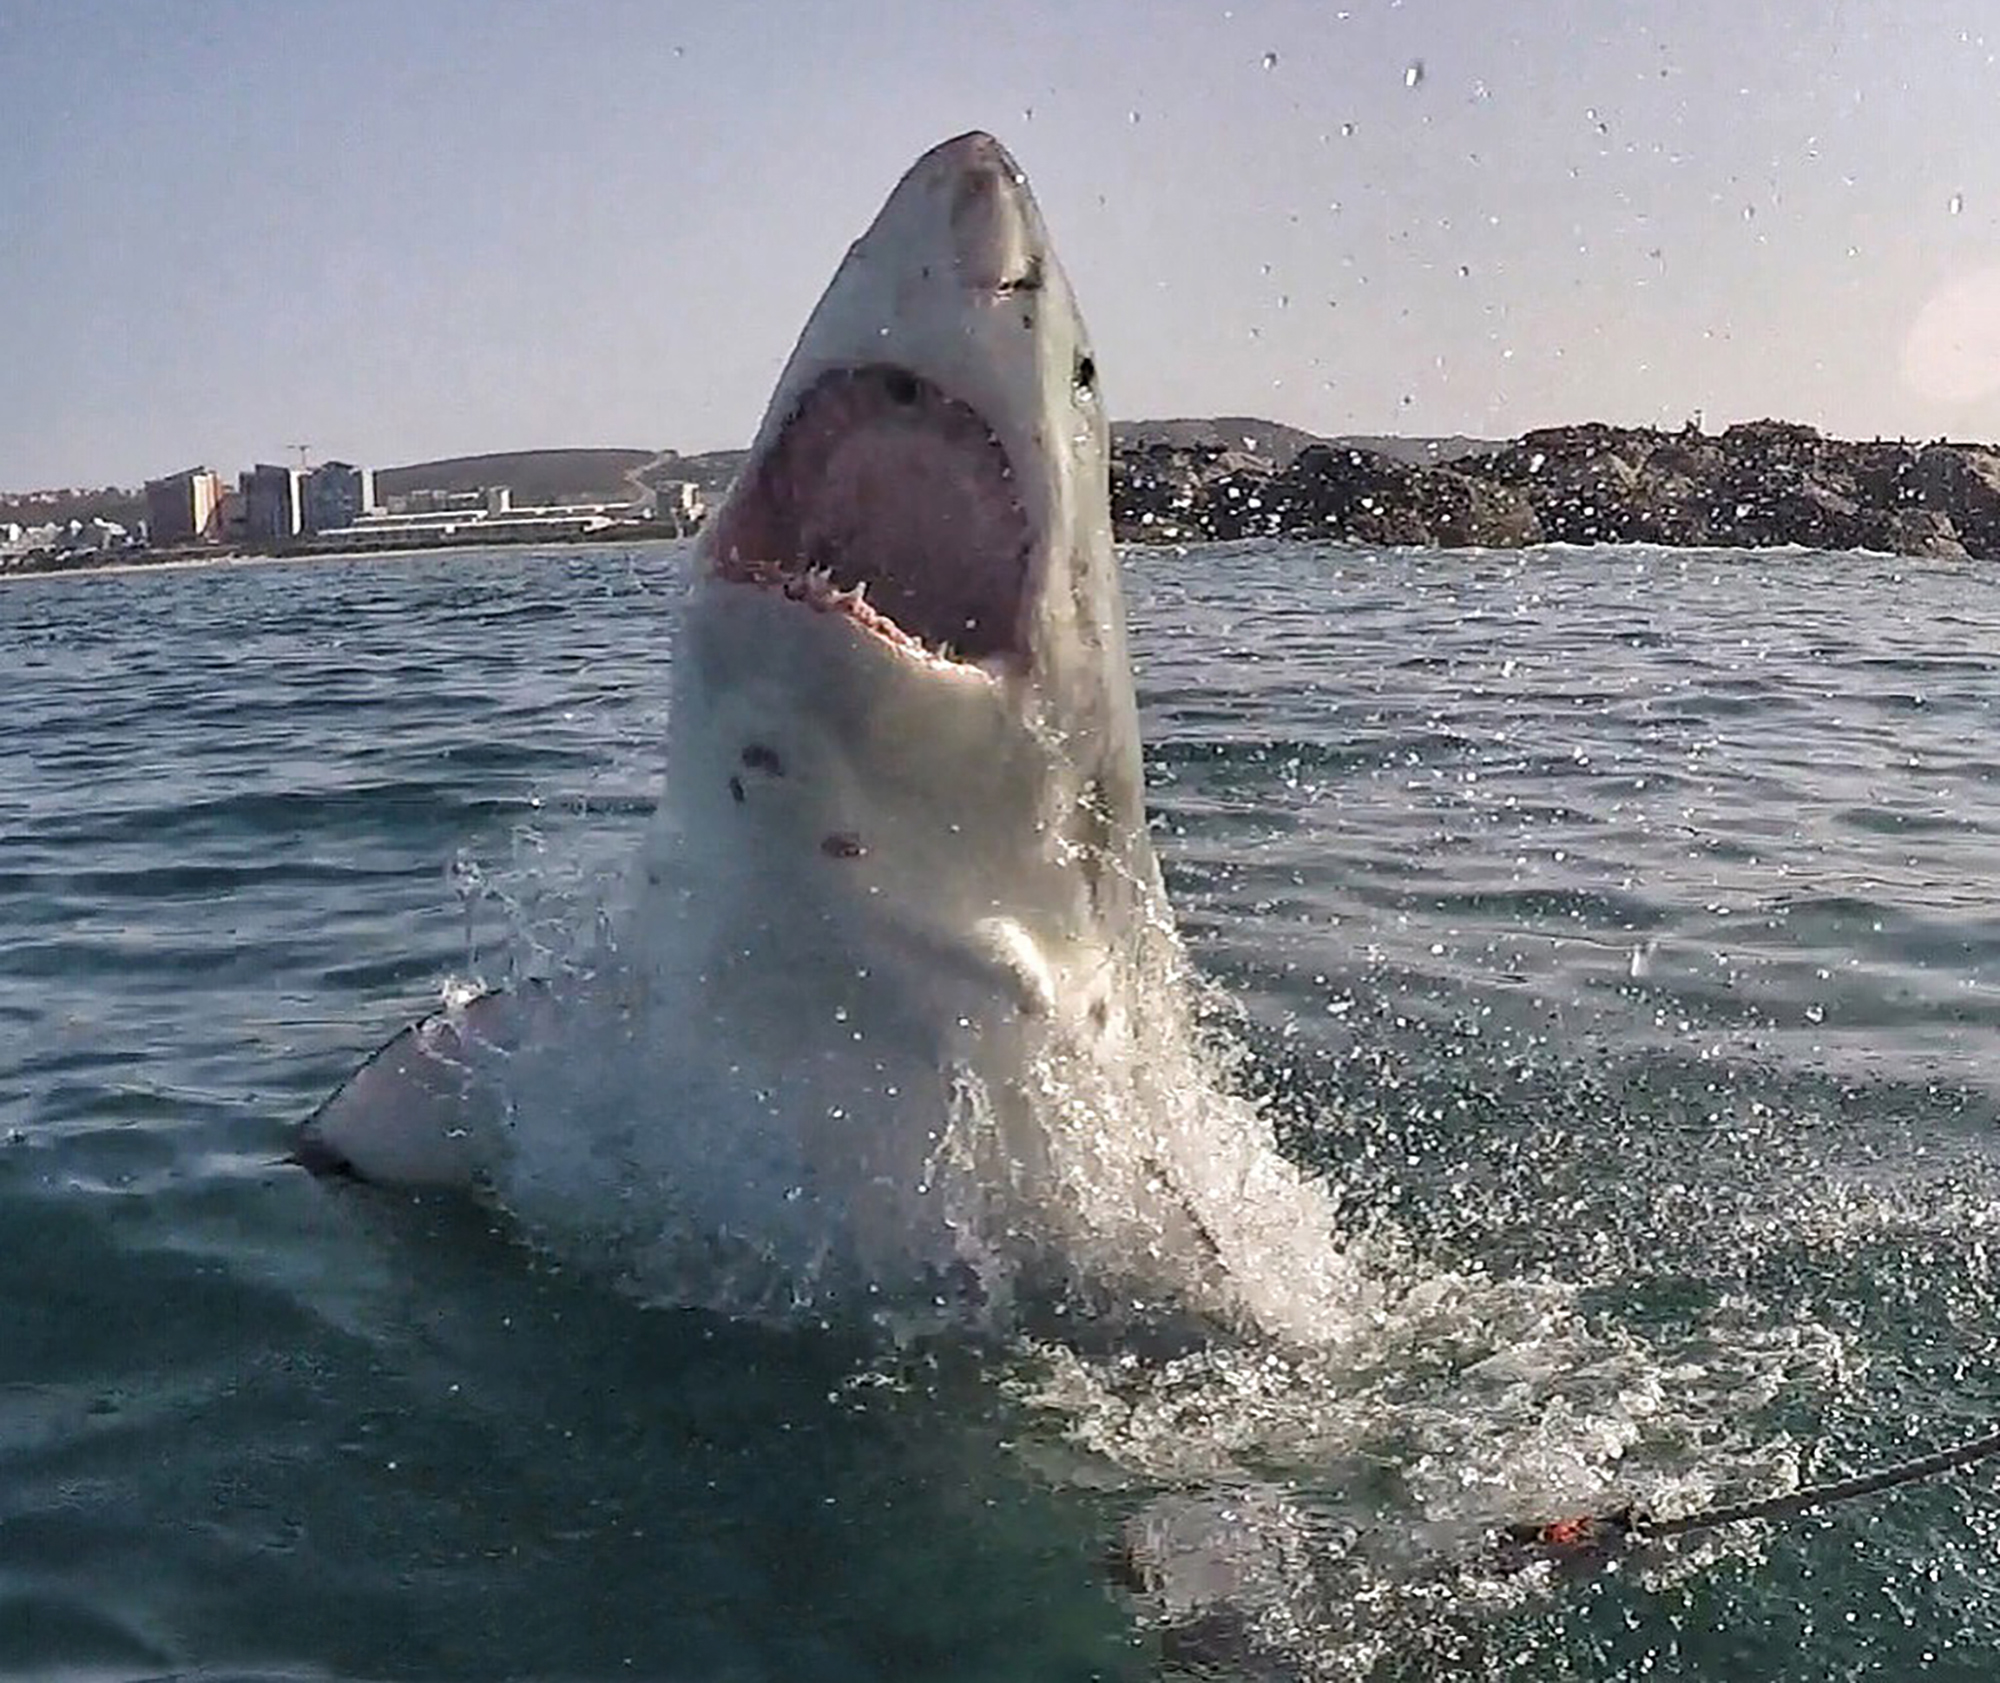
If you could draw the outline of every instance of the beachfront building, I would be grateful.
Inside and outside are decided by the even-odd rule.
[[[374,470],[339,461],[328,461],[306,473],[303,486],[302,529],[308,535],[345,527],[376,509]]]
[[[241,546],[244,541],[246,525],[246,505],[243,493],[239,487],[224,487],[213,519],[213,535],[225,545],[234,547]]]
[[[214,521],[223,490],[220,477],[205,467],[197,467],[146,482],[145,491],[148,538],[155,548],[204,541],[215,536]]]
[[[239,481],[244,501],[244,539],[248,544],[285,548],[297,540],[303,528],[303,470],[294,467],[259,463],[241,475]]]
[[[653,487],[652,517],[656,522],[670,526],[681,535],[691,534],[700,528],[707,511],[705,497],[698,483],[687,480],[674,480]]]
[[[443,515],[476,511],[505,512],[511,507],[511,489],[502,487],[450,490],[421,486],[384,499],[383,512],[396,515]]]
[[[643,514],[643,507],[628,503],[585,503],[515,507],[505,489],[478,504],[473,493],[449,494],[456,506],[442,509],[433,507],[367,514],[345,527],[315,533],[315,547],[359,550],[443,545],[580,539],[604,533]]]
[[[97,516],[86,519],[71,519],[62,525],[61,548],[72,555],[85,552],[102,553],[129,548],[134,540],[124,524]]]

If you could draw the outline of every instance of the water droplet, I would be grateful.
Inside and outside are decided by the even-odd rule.
[[[1419,59],[1411,62],[1406,68],[1404,74],[1404,84],[1407,89],[1414,89],[1422,83],[1426,74],[1424,61]]]
[[[1341,123],[1339,131],[1343,138],[1351,138],[1356,132],[1356,124],[1351,121]]]
[[[1279,56],[1275,51],[1268,51],[1263,54],[1261,61],[1262,68],[1267,71],[1273,70],[1278,66]]]
[[[1137,110],[1128,111],[1128,123],[1132,125],[1136,125],[1141,121],[1140,114]]]
[[[1462,264],[1458,266],[1457,274],[1462,278],[1469,278],[1471,271],[1468,265]]]
[[[1022,116],[1024,123],[1033,121],[1034,117],[1034,107],[1023,107]]]
[[[1962,193],[1953,193],[1948,202],[1949,213],[1955,217],[1963,212],[1964,200]]]

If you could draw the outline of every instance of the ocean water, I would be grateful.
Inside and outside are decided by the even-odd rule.
[[[1249,545],[1133,553],[1127,571],[1159,844],[1202,990],[1219,1080],[1260,1104],[1287,1152],[1327,1177],[1369,1309],[1323,1350],[1246,1338],[1168,1353],[752,1325],[654,1302],[476,1208],[317,1185],[281,1162],[290,1126],[384,1036],[468,980],[496,981],[575,950],[653,807],[679,553],[673,546],[235,566],[12,581],[0,604],[0,1675],[47,1677],[1086,1679],[1186,1674],[1406,1679],[1992,1677],[2000,1666],[2000,1500],[1990,1468],[1788,1522],[1693,1538],[1585,1570],[1508,1570],[1486,1540],[1497,1522],[1638,1500],[1669,1512],[1846,1474],[1990,1429],[1999,1415],[2000,595],[1982,568],[1797,552],[1433,554]]]

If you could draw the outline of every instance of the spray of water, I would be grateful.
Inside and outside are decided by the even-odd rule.
[[[1795,1442],[1744,1424],[1783,1387],[1834,1384],[1845,1360],[1841,1339],[1815,1323],[1774,1331],[1760,1303],[1722,1303],[1697,1326],[1642,1332],[1593,1305],[1591,1269],[1501,1279],[1428,1245],[1372,1198],[1365,1175],[1305,1174],[1274,1147],[1274,1122],[1315,1137],[1314,1159],[1335,1162],[1368,1122],[1306,1097],[1285,1117],[1248,1091],[1256,1070],[1173,954],[1109,1037],[1036,1041],[1007,1091],[961,1067],[914,1095],[896,1091],[901,1065],[874,1057],[858,1024],[862,1100],[848,1116],[828,1117],[826,1071],[795,1056],[782,1024],[703,1021],[664,971],[607,936],[604,883],[564,882],[584,937],[553,951],[550,877],[533,856],[482,880],[511,918],[532,906],[532,952],[548,1004],[521,1041],[480,1061],[477,1074],[498,1095],[510,1142],[498,1192],[538,1241],[609,1274],[649,1300],[781,1323],[866,1323],[898,1346],[950,1329],[995,1341],[1003,1384],[1046,1443],[1061,1442],[1090,1479],[1119,1493],[1119,1571],[1139,1615],[1188,1658],[1361,1678],[1419,1629],[1473,1663],[1497,1618],[1550,1587],[1548,1572],[1503,1573],[1481,1541],[1503,1521],[1636,1499],[1663,1511],[1700,1505],[1726,1470],[1730,1493],[1787,1488],[1800,1476]],[[921,1176],[841,1200],[812,1189],[805,1168],[813,1128],[871,1126],[867,1102],[936,1104]],[[1692,1547],[1648,1571],[1689,1573],[1739,1540]]]
[[[1215,1053],[1193,1030],[1176,945],[1155,944],[1159,973],[1120,993],[1135,1004],[1089,1035],[1002,1027],[935,1069],[914,1062],[895,1022],[833,1000],[829,1024],[719,1017],[702,1009],[705,988],[673,965],[678,920],[701,915],[691,896],[649,894],[652,922],[640,935],[588,904],[570,926],[589,932],[570,952],[551,951],[548,881],[531,867],[479,879],[510,919],[533,906],[531,968],[544,979],[528,1031],[504,1048],[475,1048],[475,1077],[491,1091],[507,1137],[498,1188],[505,1202],[547,1243],[583,1250],[653,1300],[780,1320],[868,1319],[902,1337],[948,1323],[999,1336],[1042,1324],[1142,1325],[1168,1319],[1246,1329],[1300,1344],[1336,1346],[1371,1315],[1377,1289],[1345,1257],[1328,1193],[1277,1153],[1259,1107],[1219,1085]],[[884,1150],[881,1170],[825,1184],[829,1135],[859,1163]],[[922,1145],[916,1159],[893,1155],[912,1136]]]

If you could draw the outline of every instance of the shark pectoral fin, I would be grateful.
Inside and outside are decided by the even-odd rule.
[[[547,990],[533,984],[526,993],[492,992],[406,1028],[382,1046],[298,1128],[290,1159],[319,1176],[344,1176],[372,1183],[421,1188],[470,1188],[495,1158],[504,1106],[493,1080],[491,1060],[515,1050],[525,1038]]]
[[[975,953],[997,975],[1022,1016],[1047,1017],[1054,1013],[1057,999],[1056,979],[1047,959],[1032,936],[1020,923],[1010,918],[990,917],[979,920],[972,930]]]
[[[981,992],[996,996],[1021,1017],[1038,1018],[1052,1015],[1058,999],[1055,973],[1030,933],[1015,919],[995,916],[978,919],[968,928],[948,929],[918,921],[888,925],[877,933],[889,935],[912,965],[924,965],[937,979],[976,986]]]

